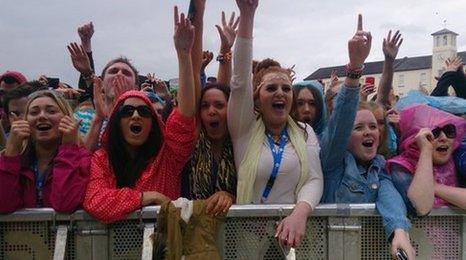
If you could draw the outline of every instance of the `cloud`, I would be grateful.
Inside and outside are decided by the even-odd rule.
[[[187,10],[189,1],[183,0],[170,1],[152,0],[126,1],[122,0],[80,1],[47,0],[37,1],[17,1],[7,0],[2,3],[2,15],[0,19],[0,72],[11,68],[22,71],[31,79],[43,73],[53,76],[59,76],[63,80],[72,84],[77,82],[78,75],[72,66],[66,48],[67,43],[79,40],[76,31],[77,26],[93,20],[96,30],[93,40],[94,56],[98,72],[112,58],[124,55],[132,60],[141,73],[154,72],[165,79],[177,77],[177,62],[172,40],[173,30],[173,5],[178,4],[181,10]],[[369,61],[382,59],[381,44],[389,29],[400,29],[404,39],[399,56],[415,56],[432,54],[432,39],[430,34],[442,28],[445,20],[448,28],[460,34],[458,38],[458,50],[466,50],[466,29],[463,25],[463,15],[466,10],[466,2],[450,0],[433,2],[417,0],[408,2],[400,0],[384,1],[352,1],[346,0],[336,1],[296,0],[291,1],[279,0],[261,0],[256,19],[254,45],[254,58],[272,57],[288,66],[295,64],[299,79],[304,78],[320,67],[346,64],[348,61],[347,42],[355,30],[357,13],[362,13],[364,17],[364,27],[371,31],[374,41]],[[204,24],[204,48],[212,51],[217,54],[219,46],[218,34],[214,25],[220,22],[220,14],[222,10],[228,12],[237,11],[235,0],[208,0]],[[216,75],[217,65],[214,60],[207,69],[208,75]]]

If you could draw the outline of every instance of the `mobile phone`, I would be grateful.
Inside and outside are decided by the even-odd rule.
[[[59,78],[47,78],[48,83],[48,87],[52,89],[54,89],[58,88],[59,82]]]
[[[188,11],[188,17],[191,21],[192,22],[194,18],[195,13],[196,13],[195,5],[193,0],[191,0],[190,3]]]
[[[402,249],[398,249],[398,252],[397,250],[396,256],[397,260],[408,260],[408,257],[406,253]]]
[[[373,77],[365,77],[365,85],[374,85],[375,83],[375,78]]]

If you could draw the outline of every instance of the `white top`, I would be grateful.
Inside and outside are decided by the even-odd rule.
[[[234,157],[237,170],[238,169],[246,153],[256,119],[254,112],[253,90],[252,83],[252,39],[237,37],[235,47],[233,61],[233,72],[231,84],[231,92],[228,107],[228,126],[234,149]],[[295,203],[303,201],[307,202],[313,209],[317,206],[321,198],[323,190],[323,177],[319,155],[320,147],[316,136],[313,130],[309,125],[301,124],[302,127],[306,126],[307,134],[307,152],[309,164],[309,178],[295,197],[295,191],[301,173],[300,162],[293,145],[289,142],[286,144],[278,174],[272,189],[266,202],[264,203],[273,204],[280,204]],[[271,174],[273,166],[273,157],[266,138],[263,143],[258,165],[258,171],[254,185],[253,196],[253,203],[261,204],[261,198],[267,182]]]

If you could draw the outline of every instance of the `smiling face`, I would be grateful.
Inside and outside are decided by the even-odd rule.
[[[59,124],[64,115],[57,103],[53,99],[49,97],[39,97],[35,99],[30,102],[27,114],[26,119],[29,123],[31,130],[31,135],[32,139],[39,143],[43,143],[56,142],[60,137]]]
[[[122,134],[125,141],[130,147],[135,148],[140,146],[145,143],[151,131],[152,127],[152,120],[153,116],[151,111],[148,105],[142,100],[138,98],[133,97],[125,100],[122,106],[119,108],[118,113],[120,113],[120,125]]]
[[[433,150],[432,157],[434,166],[435,165],[442,165],[446,163],[450,160],[453,153],[453,150],[454,138],[448,138],[445,134],[444,132],[441,132],[438,138],[434,139],[432,143],[433,145]]]
[[[372,112],[369,110],[358,110],[355,120],[349,142],[349,150],[357,160],[363,163],[366,163],[372,160],[376,156],[377,152],[377,148],[379,144],[379,132],[376,119]]]
[[[270,72],[263,76],[259,91],[259,106],[265,125],[279,126],[286,123],[291,110],[293,98],[293,93],[290,79],[285,73],[279,72]]]
[[[228,133],[227,122],[227,99],[224,93],[220,89],[212,88],[206,91],[201,101],[200,108],[200,115],[202,123],[206,130],[209,137],[213,140],[219,141],[224,139]]]
[[[316,118],[317,110],[315,98],[312,92],[308,88],[304,88],[299,91],[299,92],[298,96],[296,100],[296,108],[298,121],[304,122],[310,125],[312,125],[314,122]]]

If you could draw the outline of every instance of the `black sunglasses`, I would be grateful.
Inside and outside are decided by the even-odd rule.
[[[133,116],[135,110],[136,111],[137,111],[139,115],[139,116],[147,118],[152,116],[152,114],[151,109],[147,106],[143,105],[135,107],[136,106],[129,105],[125,105],[121,107],[120,106],[119,112],[122,118],[131,117]]]
[[[455,138],[456,136],[456,129],[455,125],[451,124],[448,124],[442,127],[438,127],[432,130],[432,133],[435,139],[439,137],[442,131],[446,136],[448,138]]]

